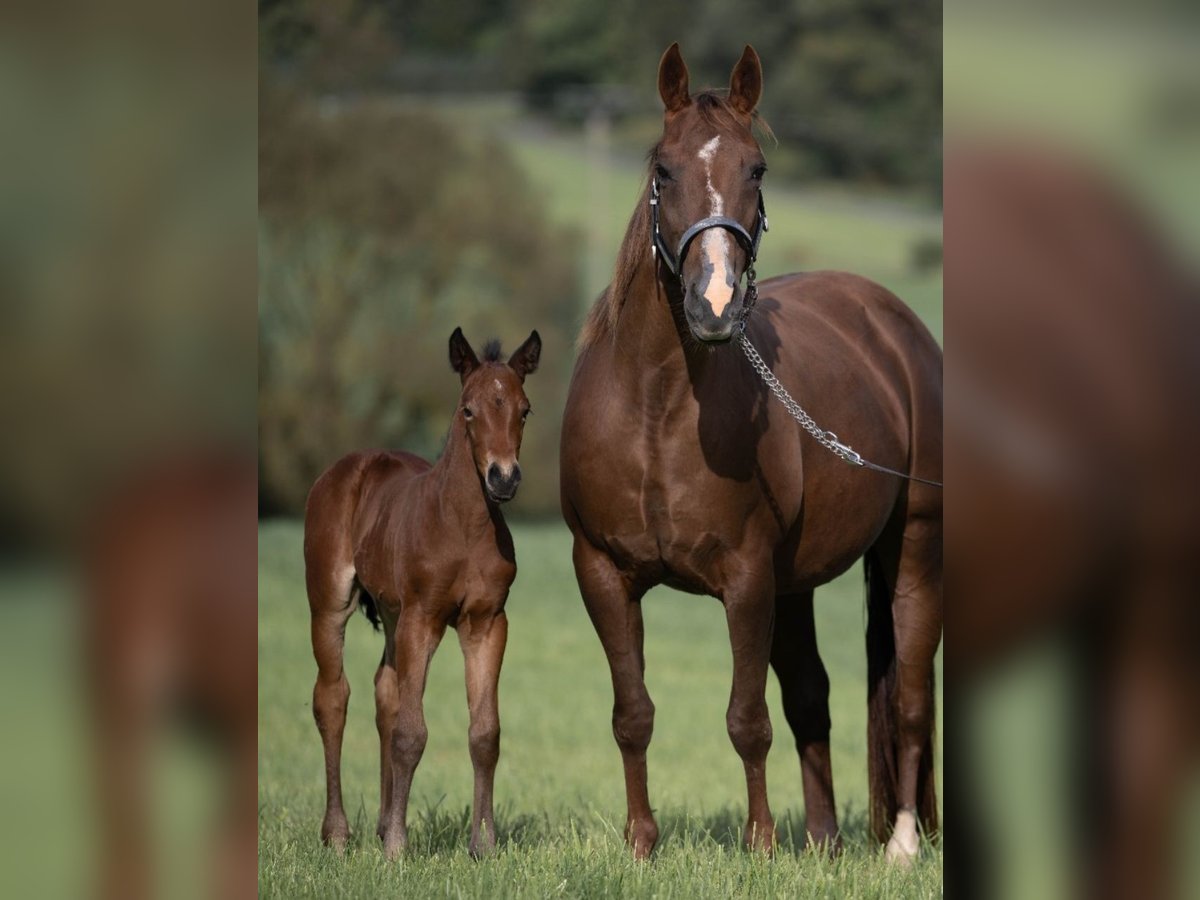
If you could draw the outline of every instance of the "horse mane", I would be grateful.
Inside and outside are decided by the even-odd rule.
[[[629,291],[638,266],[648,254],[651,241],[651,219],[649,211],[649,197],[651,174],[657,161],[661,145],[660,140],[648,151],[646,169],[638,202],[633,211],[619,250],[611,282],[595,301],[586,318],[578,342],[581,351],[595,343],[604,335],[614,335],[620,314],[628,298]],[[692,97],[692,103],[704,121],[716,127],[739,128],[744,120],[729,104],[726,90],[707,90]],[[769,126],[756,112],[752,116],[751,124],[767,137],[775,138]]]
[[[487,341],[484,346],[482,352],[482,362],[496,362],[500,361],[501,355],[501,342],[494,338]]]

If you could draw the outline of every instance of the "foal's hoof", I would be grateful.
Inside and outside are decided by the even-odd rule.
[[[327,817],[322,826],[321,833],[322,842],[340,855],[344,853],[349,837],[349,826],[344,816],[340,817]]]
[[[632,852],[635,859],[642,860],[649,858],[657,842],[659,835],[659,830],[653,819],[640,821],[631,821],[627,823],[625,831],[626,841]]]
[[[497,846],[495,838],[486,840],[482,839],[476,840],[472,839],[468,847],[471,858],[478,861],[495,855]]]
[[[397,833],[393,830],[385,832],[382,838],[384,846],[383,848],[385,857],[388,861],[397,861],[407,848],[407,836],[403,833]]]
[[[748,822],[746,826],[744,841],[746,848],[751,851],[763,852],[767,857],[772,857],[775,849],[775,828],[773,822],[761,823]]]

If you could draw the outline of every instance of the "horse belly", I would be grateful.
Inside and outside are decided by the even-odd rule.
[[[781,591],[806,590],[827,583],[847,571],[874,543],[894,513],[896,501],[893,492],[877,491],[825,500],[813,491],[806,499],[800,526],[777,555],[778,564],[776,578]]]

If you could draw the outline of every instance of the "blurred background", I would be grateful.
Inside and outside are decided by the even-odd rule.
[[[1200,718],[1200,583],[1198,579],[1200,349],[1200,29],[1194,4],[956,3],[946,5],[945,36],[946,431],[947,664],[953,678],[947,720],[955,758],[946,791],[958,837],[947,863],[947,892],[969,897],[1195,897],[1200,889]]]
[[[762,274],[829,265],[865,273],[899,293],[942,338],[941,206],[947,210],[947,467],[955,470],[948,509],[952,739],[952,896],[1195,896],[1200,825],[1197,796],[1197,413],[1195,269],[1200,240],[1200,76],[1194,3],[949,3],[926,3],[260,3],[10,4],[0,20],[0,424],[0,701],[8,722],[0,780],[0,895],[137,896],[152,855],[154,894],[271,893],[293,896],[413,892],[496,896],[523,878],[531,893],[668,893],[939,895],[941,849],[928,853],[911,880],[874,868],[863,836],[865,697],[860,586],[854,573],[817,594],[820,642],[833,685],[835,783],[851,853],[829,866],[795,852],[804,822],[791,742],[777,732],[769,777],[787,854],[758,868],[737,852],[742,776],[723,731],[729,655],[718,605],[659,591],[647,602],[648,677],[659,711],[650,775],[668,838],[654,869],[627,869],[620,845],[620,763],[611,739],[605,664],[577,597],[556,505],[557,422],[577,324],[607,275],[660,121],[653,74],[661,49],[679,39],[696,85],[721,86],[745,41],[764,58],[770,232],[763,246]],[[454,326],[513,345],[536,326],[547,339],[526,453],[530,475],[514,508],[522,568],[512,601],[513,638],[502,684],[505,743],[497,787],[502,829],[531,853],[473,869],[463,853],[470,772],[459,659],[444,648],[431,671],[430,747],[417,779],[421,852],[402,870],[381,866],[370,834],[379,773],[369,690],[379,639],[360,621],[349,628],[347,658],[353,685],[344,779],[359,844],[341,864],[316,847],[322,789],[296,514],[313,476],[346,449],[387,444],[436,455],[455,399],[444,343]],[[111,717],[124,698],[160,752],[137,758],[128,719]],[[143,793],[107,791],[133,772]],[[943,59],[948,151],[940,149]],[[244,731],[247,706],[256,705],[257,736]],[[215,659],[216,670],[161,664]]]
[[[535,326],[544,338],[543,371],[529,384],[538,426],[528,430],[522,464],[530,474],[513,509],[523,516],[558,516],[557,435],[575,339],[585,311],[609,280],[619,242],[643,184],[646,152],[662,132],[656,77],[659,56],[673,40],[681,41],[694,89],[725,86],[743,43],[753,43],[764,62],[766,87],[761,110],[778,141],[764,141],[770,172],[765,198],[773,228],[763,244],[759,276],[801,269],[845,267],[878,279],[913,305],[940,336],[941,15],[938,3],[889,4],[851,0],[823,3],[615,3],[457,0],[437,3],[268,0],[260,5],[259,182],[260,340],[259,457],[263,514],[296,515],[319,471],[345,452],[368,446],[403,447],[432,458],[439,451],[459,390],[446,362],[446,339],[457,325],[477,344],[498,335],[510,349]]]

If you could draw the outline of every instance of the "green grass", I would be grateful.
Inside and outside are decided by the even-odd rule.
[[[471,777],[461,656],[450,633],[432,664],[425,701],[430,741],[416,776],[410,813],[410,849],[402,861],[386,863],[374,834],[378,804],[379,750],[374,721],[372,680],[383,640],[357,615],[347,631],[346,664],[353,691],[344,743],[343,780],[347,811],[355,834],[342,859],[318,843],[324,795],[321,748],[309,707],[315,668],[309,646],[299,523],[269,522],[260,531],[259,801],[260,889],[263,896],[525,896],[716,897],[739,896],[923,897],[941,895],[941,848],[926,846],[912,873],[887,866],[866,835],[865,688],[862,590],[857,570],[817,592],[818,631],[832,686],[834,774],[847,851],[833,862],[804,851],[800,770],[773,678],[767,695],[777,736],[769,758],[769,785],[780,834],[780,852],[769,862],[739,848],[746,797],[741,765],[726,736],[724,721],[731,665],[722,609],[716,601],[659,589],[645,599],[647,681],[658,710],[649,757],[650,793],[663,834],[658,851],[649,863],[634,863],[623,846],[624,796],[620,757],[611,734],[611,691],[606,661],[580,601],[571,568],[569,535],[560,524],[514,526],[519,572],[509,600],[510,636],[501,683],[502,752],[495,786],[501,850],[495,858],[475,863],[466,854]]]

